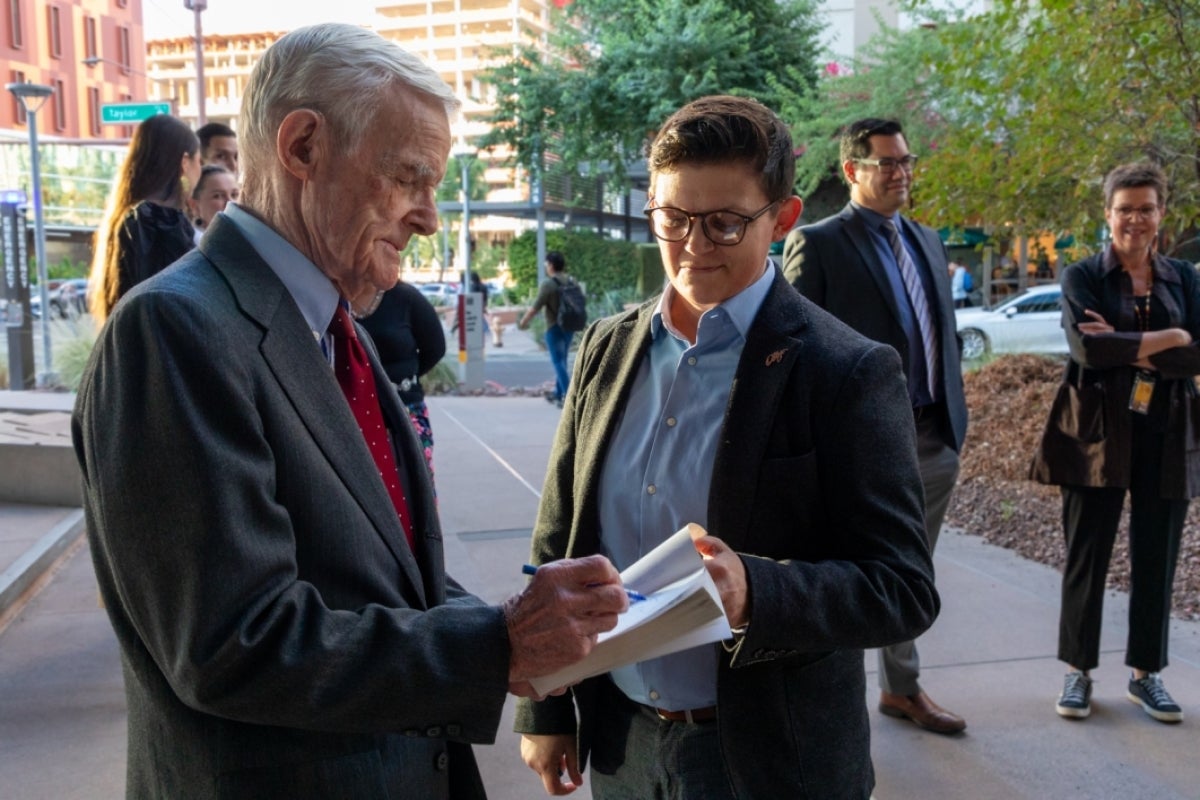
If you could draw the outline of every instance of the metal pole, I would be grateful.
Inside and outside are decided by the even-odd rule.
[[[467,294],[470,290],[470,263],[471,259],[469,226],[470,210],[469,181],[469,157],[465,155],[460,155],[459,160],[462,166],[462,189],[463,195],[462,218],[462,231],[460,243],[463,256],[463,278],[464,284],[460,292]]]
[[[49,302],[47,265],[45,249],[45,236],[37,127],[37,110],[28,110],[31,153],[31,171],[35,224],[35,248],[40,295],[44,372],[37,377],[38,388],[49,388],[55,384],[57,376],[53,373],[50,328],[51,309]]]
[[[204,43],[202,29],[201,13],[206,7],[206,2],[193,2],[195,26],[195,43],[197,115],[198,114],[197,128],[206,124],[206,97],[204,67]]]

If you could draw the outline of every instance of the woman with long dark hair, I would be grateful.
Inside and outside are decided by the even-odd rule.
[[[1166,208],[1167,179],[1157,166],[1142,163],[1118,166],[1104,181],[1105,218],[1112,232],[1112,243],[1100,253],[1066,268],[1063,274],[1063,325],[1072,355],[1032,468],[1034,479],[1061,487],[1066,548],[1057,656],[1069,666],[1055,710],[1064,718],[1083,719],[1091,713],[1092,669],[1098,665],[1106,576],[1126,494],[1130,497],[1129,551],[1131,568],[1129,614],[1125,664],[1132,669],[1126,695],[1157,721],[1181,722],[1183,712],[1165,688],[1159,673],[1167,664],[1172,585],[1189,499],[1200,493],[1200,453],[1192,443],[1200,430],[1200,397],[1193,379],[1200,371],[1200,278],[1190,263],[1164,257],[1157,252],[1158,230]]]
[[[166,267],[193,247],[193,230],[185,212],[186,201],[201,172],[198,138],[182,120],[166,115],[158,115],[145,120],[136,128],[125,160],[110,194],[104,220],[97,232],[90,280],[91,314],[102,324],[115,304],[130,288]]]

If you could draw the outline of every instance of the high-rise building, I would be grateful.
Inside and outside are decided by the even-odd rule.
[[[141,0],[3,0],[0,15],[0,77],[4,84],[26,82],[50,86],[55,90],[38,112],[39,132],[48,141],[59,139],[97,139],[127,136],[125,128],[103,125],[100,107],[106,103],[145,100],[145,80]],[[7,92],[0,100],[0,130],[6,138],[25,138],[25,114],[17,99]]]

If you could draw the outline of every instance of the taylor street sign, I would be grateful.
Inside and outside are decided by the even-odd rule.
[[[142,121],[156,115],[171,113],[170,102],[147,102],[145,103],[117,103],[101,105],[102,124],[125,124]]]

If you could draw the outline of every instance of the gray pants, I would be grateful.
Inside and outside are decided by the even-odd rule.
[[[957,452],[947,445],[940,434],[939,415],[928,414],[916,422],[918,459],[925,499],[925,519],[926,533],[931,554],[935,548],[959,469],[959,457]],[[919,683],[920,661],[915,641],[910,640],[879,649],[879,685],[884,692],[901,695],[913,695],[920,691]]]

